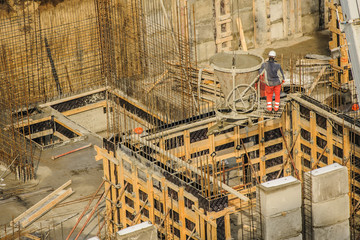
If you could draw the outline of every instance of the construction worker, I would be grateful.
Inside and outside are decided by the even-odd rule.
[[[280,65],[281,64],[276,63],[275,59],[276,57],[276,52],[272,50],[272,51],[269,52],[269,60],[262,64],[262,65],[259,71],[260,73],[260,79],[264,81],[266,85],[265,90],[267,105],[266,110],[270,112],[272,111],[272,102],[273,94],[275,91],[275,99],[274,110],[276,113],[279,109],[280,105],[280,99],[281,85],[284,81],[284,76],[283,71]]]

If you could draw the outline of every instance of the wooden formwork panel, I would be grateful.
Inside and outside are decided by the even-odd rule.
[[[214,135],[207,135],[208,129],[216,123],[214,122],[199,124],[194,127],[181,131],[169,134],[157,140],[160,147],[168,151],[174,155],[187,161],[194,166],[200,168],[202,164],[207,164],[214,165],[212,161],[213,159],[216,165],[221,165],[225,159],[236,159],[237,166],[225,169],[225,171],[238,172],[243,172],[244,168],[249,168],[249,165],[253,165],[254,176],[246,179],[243,174],[243,179],[239,179],[238,185],[232,186],[242,192],[244,195],[249,196],[255,193],[255,188],[248,188],[248,186],[252,186],[252,182],[251,178],[257,177],[259,183],[284,175],[282,170],[286,167],[286,149],[283,137],[282,137],[280,128],[284,125],[285,117],[272,120],[266,120],[259,124],[256,124],[250,127],[243,127],[237,126]],[[220,178],[226,178],[221,168],[214,174]],[[235,198],[229,197],[236,202],[240,202]],[[165,165],[168,159],[163,159]],[[233,204],[234,206],[239,207],[239,204]],[[285,175],[290,175],[290,173],[285,173]],[[215,154],[214,158],[211,154]],[[208,161],[203,159],[209,159]]]
[[[200,208],[198,198],[185,190],[183,186],[178,186],[170,182],[160,173],[154,172],[154,170],[135,161],[131,158],[123,154],[120,155],[115,158],[113,152],[107,152],[106,150],[96,147],[98,153],[97,160],[102,159],[104,167],[105,189],[111,188],[106,197],[106,219],[109,233],[113,234],[122,228],[146,221],[151,221],[158,229],[159,235],[166,238],[170,236],[174,239],[196,239],[192,237],[196,233],[203,239],[206,235],[211,239],[216,239],[216,219],[220,217],[225,217],[226,235],[230,237],[230,219],[228,215],[235,210],[232,208],[226,208],[222,211],[218,212],[204,212],[204,209]]]
[[[210,174],[217,178],[225,183],[226,179],[225,175],[226,171],[238,173],[239,182],[231,186],[242,194],[253,200],[247,203],[241,202],[236,196],[228,195],[229,206],[244,210],[254,206],[255,193],[257,184],[284,176],[294,175],[302,180],[304,172],[331,164],[335,162],[351,168],[351,173],[360,175],[360,131],[358,127],[350,125],[329,112],[323,111],[314,105],[299,100],[287,105],[281,118],[270,120],[259,119],[259,123],[249,127],[237,126],[215,135],[207,135],[208,130],[215,122],[208,121],[196,126],[173,131],[151,140],[152,143],[172,154],[209,174],[209,166],[216,166],[215,171]],[[112,183],[105,186],[111,189],[108,194],[107,209],[112,212],[108,214],[109,232],[114,232],[123,227],[129,226],[139,222],[149,220],[157,225],[160,233],[165,236],[174,235],[174,239],[185,239],[192,234],[193,230],[201,236],[215,230],[214,223],[208,217],[217,213],[204,213],[199,206],[199,200],[183,187],[173,184],[162,175],[154,172],[151,168],[146,168],[126,155],[120,154],[115,158],[110,151],[104,161],[104,167],[105,177]],[[355,202],[359,201],[360,182],[349,175],[350,187],[353,191],[352,197]],[[225,159],[235,159],[236,166],[230,169],[218,168]],[[124,197],[118,200],[120,189],[127,184],[131,184],[131,189],[128,185]],[[166,164],[169,159],[164,155],[158,154],[156,160]],[[178,170],[186,172],[186,168]]]

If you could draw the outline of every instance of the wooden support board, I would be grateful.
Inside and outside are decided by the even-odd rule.
[[[233,39],[232,32],[232,28],[231,23],[232,25],[231,16],[231,1],[229,0],[215,0],[215,21],[216,33],[216,37],[215,41],[217,46],[217,52],[230,51],[231,49],[231,42]]]
[[[34,205],[27,210],[12,221],[9,223],[12,225],[17,225],[20,223],[23,228],[27,227],[27,226],[47,212],[57,204],[66,198],[70,196],[73,192],[71,188],[64,190],[67,187],[71,184],[71,180],[70,180],[64,184]]]
[[[243,51],[248,51],[247,45],[245,37],[243,28],[241,18],[237,18],[237,24],[239,32],[240,37],[241,45]]]

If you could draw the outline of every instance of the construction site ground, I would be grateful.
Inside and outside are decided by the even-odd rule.
[[[90,196],[94,193],[101,183],[103,174],[102,169],[102,162],[95,161],[95,151],[93,146],[89,148],[52,160],[52,156],[70,151],[89,144],[101,146],[103,141],[94,134],[89,134],[83,140],[44,150],[41,155],[41,160],[35,167],[37,179],[23,184],[15,179],[14,174],[5,174],[3,178],[6,185],[0,188],[0,196],[5,196],[7,199],[0,200],[0,232],[4,233],[5,227],[11,220],[15,218],[37,202],[48,195],[52,189],[56,189],[69,180],[73,180],[70,186],[74,191],[74,194],[37,220],[32,226],[36,228],[48,229],[52,239],[65,239],[71,229],[75,224],[82,211],[87,204]],[[263,55],[265,59],[269,50],[274,49],[279,55],[283,55],[285,61],[293,55],[318,54],[325,55],[329,55],[328,47],[329,37],[328,32],[320,32],[310,36],[305,36],[286,41],[279,41],[272,44],[272,45],[249,51]],[[103,214],[99,213],[105,208],[99,208],[95,218],[85,229],[82,239],[96,235],[98,231],[97,222],[103,218]],[[233,222],[232,235],[236,237],[239,230],[238,222],[232,216]],[[23,197],[20,194],[35,192],[44,189],[37,194]],[[74,237],[82,226],[84,219],[78,227],[73,236]],[[7,225],[7,233],[13,231]],[[4,172],[4,168],[1,168],[0,175]]]

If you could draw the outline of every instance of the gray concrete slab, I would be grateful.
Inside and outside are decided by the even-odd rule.
[[[320,227],[332,225],[346,220],[350,217],[349,206],[349,197],[348,195],[344,195],[342,196],[337,198],[333,200],[320,202],[316,203],[312,203],[312,218],[313,226],[318,227]]]
[[[348,181],[348,169],[336,163],[331,165],[318,169],[312,171],[305,174],[305,183],[309,179],[311,174],[312,202],[316,203],[336,198],[349,192]]]
[[[265,240],[283,239],[287,239],[296,236],[300,234],[302,230],[301,207],[292,211],[287,212],[283,212],[277,215],[269,217],[262,217],[262,235]]]
[[[283,240],[302,240],[303,239],[303,235],[301,234],[297,235],[299,236],[291,237]]]
[[[328,227],[320,228],[314,228],[313,231],[313,239],[316,240],[327,240],[331,239],[338,240],[349,240],[350,238],[350,232],[349,221],[347,220],[345,221]]]

